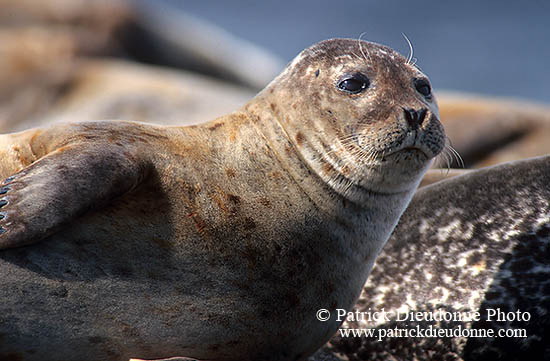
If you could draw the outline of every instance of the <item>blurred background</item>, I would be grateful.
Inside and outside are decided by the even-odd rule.
[[[276,1],[162,0],[0,0],[0,134],[56,122],[116,119],[182,125],[202,122],[230,112],[243,105],[279,73],[286,64],[303,49],[321,40],[336,37],[360,38],[385,44],[408,56],[409,48],[403,33],[411,40],[418,66],[430,77],[438,99],[441,118],[450,142],[462,156],[466,167],[477,167],[550,153],[550,0],[508,0],[460,1],[348,0],[339,2],[326,0]],[[449,165],[463,166],[455,159]]]
[[[293,2],[269,1],[177,0],[162,0],[158,3],[167,3],[218,25],[236,35],[268,49],[285,61],[289,60],[304,48],[318,41],[333,37],[346,37],[357,38],[363,33],[362,39],[386,44],[406,55],[410,51],[401,33],[405,33],[414,45],[414,53],[419,65],[430,77],[435,88],[526,98],[550,103],[550,0],[468,0],[454,1],[420,0],[413,1],[403,0],[349,0],[338,2],[331,0],[304,0]]]

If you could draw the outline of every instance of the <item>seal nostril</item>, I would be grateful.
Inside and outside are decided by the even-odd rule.
[[[427,109],[425,108],[423,108],[417,111],[418,119],[418,125],[421,126],[425,118],[427,113]]]
[[[427,109],[425,108],[418,110],[402,108],[404,112],[405,118],[408,124],[414,129],[418,128],[423,122],[425,118],[427,113]]]
[[[408,124],[412,126],[414,122],[415,117],[415,113],[414,110],[410,109],[403,108],[404,115],[406,120]]]

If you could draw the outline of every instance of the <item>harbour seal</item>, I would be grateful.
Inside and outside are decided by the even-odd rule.
[[[317,350],[340,326],[335,317],[323,323],[316,319],[317,309],[352,308],[376,257],[392,231],[434,157],[444,149],[445,137],[427,77],[401,55],[382,45],[348,39],[332,39],[305,49],[281,74],[242,109],[207,123],[188,127],[166,127],[119,121],[56,125],[0,136],[0,175],[7,178],[2,182],[0,251],[0,355],[26,360],[115,360],[180,356],[209,360],[300,360]]]
[[[383,337],[342,337],[338,334],[332,339],[330,348],[335,352],[345,354],[347,360],[511,360],[547,360],[550,353],[550,318],[550,208],[550,156],[511,162],[478,170],[422,188],[417,192],[376,262],[356,307],[359,312],[385,311],[389,317],[350,323],[344,327],[373,328],[377,333],[395,329],[445,329],[449,332],[465,329],[464,333],[446,334],[442,337],[417,334],[413,337],[398,337],[397,333]],[[416,316],[410,316],[412,312],[425,312],[441,319],[423,320]],[[487,329],[494,333],[494,337],[474,337],[476,331],[479,336],[487,335]],[[480,313],[477,321],[468,317],[476,312]],[[456,312],[460,313],[456,319],[448,316]]]

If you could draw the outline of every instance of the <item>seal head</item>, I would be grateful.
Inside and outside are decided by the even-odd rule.
[[[424,172],[431,159],[441,152],[445,143],[445,135],[439,119],[438,107],[427,76],[400,54],[385,46],[369,42],[350,39],[333,39],[318,43],[300,53],[278,77],[257,97],[264,109],[269,109],[301,154],[309,166],[337,191],[352,199],[360,201],[363,196],[361,188],[380,193],[392,193],[409,191],[417,185],[409,180]]]

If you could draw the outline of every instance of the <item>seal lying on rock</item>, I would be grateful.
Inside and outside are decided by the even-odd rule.
[[[59,125],[0,136],[0,176],[7,177],[0,188],[0,258],[0,358],[14,357],[20,360],[115,360],[180,356],[211,360],[300,360],[313,352],[332,336],[340,324],[333,315],[326,323],[316,319],[318,309],[352,308],[377,255],[391,233],[432,159],[444,148],[445,138],[428,78],[402,56],[382,45],[347,39],[323,41],[303,51],[274,81],[239,111],[202,125],[183,127],[166,127],[127,122],[97,122]]]
[[[550,349],[550,227],[550,155],[480,169],[421,189],[417,192],[385,247],[379,256],[356,307],[359,312],[385,311],[387,316],[350,322],[346,327],[374,329],[376,337],[333,337],[330,348],[345,355],[347,360],[511,360],[547,360]],[[410,331],[410,337],[403,336]]]

